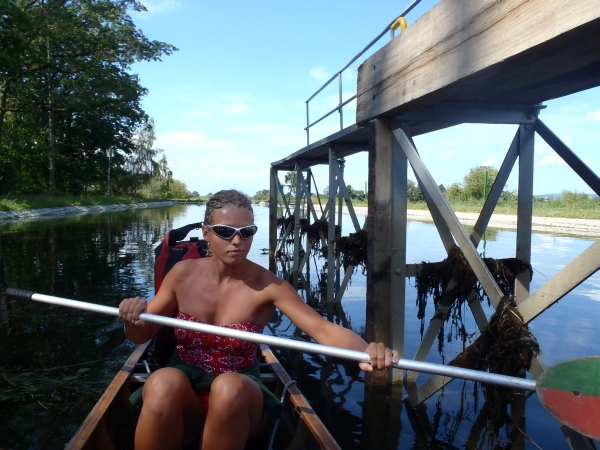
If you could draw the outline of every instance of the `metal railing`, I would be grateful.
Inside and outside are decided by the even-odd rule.
[[[343,130],[343,107],[358,97],[356,94],[344,101],[342,99],[342,73],[351,65],[356,61],[376,43],[389,31],[390,33],[390,40],[394,38],[394,32],[400,25],[399,21],[413,9],[422,0],[413,0],[413,2],[376,37],[362,50],[356,55],[341,69],[319,88],[306,102],[306,125],[305,129],[307,137],[307,146],[310,145],[310,128],[337,111],[339,112],[340,118],[340,130]],[[333,82],[337,77],[339,88],[339,102],[337,106],[312,123],[309,120],[309,102]]]

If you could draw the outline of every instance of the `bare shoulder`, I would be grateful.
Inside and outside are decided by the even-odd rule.
[[[289,284],[277,276],[272,272],[265,268],[251,261],[252,278],[253,280],[261,290],[264,289],[277,289],[284,284]]]
[[[171,269],[168,273],[166,277],[176,280],[181,280],[186,278],[192,275],[195,271],[199,264],[202,264],[201,259],[190,259],[177,262]]]

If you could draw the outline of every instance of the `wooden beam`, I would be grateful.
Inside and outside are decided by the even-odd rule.
[[[397,350],[401,358],[404,358],[405,334],[406,272],[407,228],[408,190],[408,161],[397,139],[392,139],[391,178],[391,193],[390,253],[390,286],[391,294],[388,324],[390,329],[390,347]],[[392,383],[401,382],[403,377],[401,371],[391,371]]]
[[[376,117],[401,114],[441,101],[503,103],[523,104],[541,102],[600,85],[600,6],[600,0],[441,0],[437,5],[361,65],[358,71],[357,124],[362,124]]]
[[[277,222],[278,216],[277,212],[278,208],[278,198],[279,188],[277,179],[278,175],[277,169],[271,166],[270,173],[270,186],[269,209],[269,270],[276,274],[277,272],[277,264],[275,256],[277,245]]]
[[[387,119],[375,119],[374,145],[369,154],[369,168],[368,177],[369,181],[367,227],[369,239],[367,245],[366,321],[366,341],[371,342],[390,342],[390,329],[389,325],[390,315],[391,289],[391,258],[390,249],[391,245],[392,195],[392,133]],[[383,385],[388,384],[391,371],[376,370],[366,374],[367,381],[373,384]]]
[[[516,246],[516,258],[529,265],[531,261],[532,224],[533,216],[533,188],[534,166],[534,127],[531,125],[520,125],[519,130],[519,168],[518,191],[517,223]],[[528,271],[518,273],[515,281],[514,290],[515,300],[518,305],[520,303],[529,296],[531,275],[532,274]]]

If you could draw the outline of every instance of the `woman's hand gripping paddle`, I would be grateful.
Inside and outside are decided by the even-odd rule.
[[[444,365],[406,359],[402,359],[392,367],[400,369],[436,374],[530,391],[537,391],[541,403],[553,416],[571,428],[593,439],[600,440],[600,356],[570,360],[560,363],[547,370],[537,381],[522,378]],[[143,313],[139,319],[149,322],[169,326],[183,328],[311,353],[326,355],[361,362],[369,362],[370,358],[367,353],[271,336],[230,329],[216,326],[185,321],[172,318]],[[49,296],[19,289],[8,288],[5,292],[6,296],[36,301],[115,316],[119,316],[118,308]]]

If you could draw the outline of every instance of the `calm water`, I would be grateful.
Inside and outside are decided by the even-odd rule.
[[[39,304],[2,298],[0,324],[0,448],[63,448],[132,349],[124,339],[121,324],[114,318]],[[524,401],[526,420],[520,423],[521,433],[513,427],[485,427],[482,422],[485,400],[473,383],[456,380],[415,410],[407,409],[400,400],[407,394],[398,387],[380,392],[367,391],[361,374],[356,365],[285,351],[278,352],[286,367],[344,449],[449,448],[489,449],[536,448],[532,441],[543,449],[569,448],[555,421],[540,405],[535,394]],[[0,275],[3,287],[18,287],[48,294],[115,306],[126,296],[152,296],[153,249],[167,230],[202,220],[204,207],[179,205],[169,208],[133,211],[15,224],[0,224]],[[595,275],[535,320],[530,326],[540,344],[544,361],[548,366],[572,357],[600,354],[600,337],[595,321],[600,319],[600,277]],[[535,271],[531,289],[536,289],[594,242],[589,239],[535,233],[533,237],[533,266]],[[365,278],[359,273],[355,274],[342,302],[342,310],[322,313],[331,320],[349,326],[359,334],[365,334]],[[410,221],[407,262],[440,261],[446,256],[433,225]],[[413,357],[420,341],[419,322],[416,317],[414,281],[410,279],[407,289],[406,357]],[[494,230],[487,235],[484,255],[497,258],[514,256],[515,232]],[[266,267],[269,262],[260,249],[268,246],[268,209],[256,206],[255,213],[259,228],[250,257]],[[305,338],[284,316],[270,325],[266,331],[281,336]],[[445,349],[446,362],[462,350],[462,343],[446,343]],[[442,362],[435,348],[427,361]],[[466,326],[475,332],[475,325],[466,312]],[[344,234],[349,233],[351,221],[344,222]],[[421,374],[418,384],[429,377]],[[428,307],[428,319],[434,310]]]

